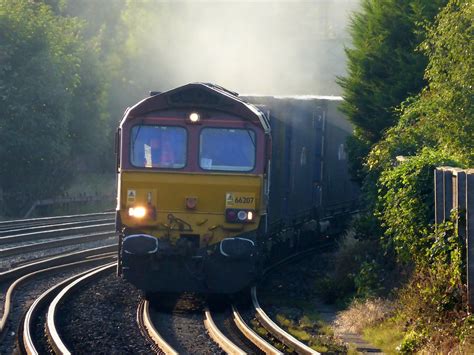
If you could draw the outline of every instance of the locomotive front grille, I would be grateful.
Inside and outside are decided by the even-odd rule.
[[[176,247],[177,249],[182,251],[186,254],[190,254],[194,252],[199,248],[200,244],[200,235],[198,234],[180,234],[180,236],[177,241],[176,243]]]

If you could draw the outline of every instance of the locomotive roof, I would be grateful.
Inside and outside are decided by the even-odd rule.
[[[310,100],[317,100],[338,101],[342,101],[343,97],[339,96],[327,95],[311,95],[305,94],[297,95],[299,94],[293,95],[274,95],[254,94],[241,94],[240,97],[255,98],[265,98],[285,100],[301,100],[305,101]]]
[[[268,120],[262,112],[255,106],[244,101],[239,98],[237,93],[225,89],[217,85],[206,83],[191,83],[165,92],[156,94],[146,98],[126,110],[124,117],[124,121],[130,118],[141,116],[150,112],[173,108],[187,108],[194,109],[199,108],[214,109],[230,113],[252,121],[258,121],[267,133],[271,130]]]

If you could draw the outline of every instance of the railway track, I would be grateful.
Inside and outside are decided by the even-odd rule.
[[[154,342],[156,348],[167,354],[187,354],[191,353],[208,354],[220,354],[222,351],[219,346],[207,332],[205,324],[205,309],[207,302],[198,296],[190,294],[183,294],[181,295],[162,295],[149,300],[142,299],[138,305],[137,318],[141,331],[146,337]]]
[[[50,232],[57,231],[63,229],[68,229],[80,227],[89,227],[92,225],[97,225],[109,223],[113,223],[115,218],[111,217],[111,218],[94,219],[90,219],[70,222],[64,223],[59,223],[42,225],[26,227],[20,226],[13,228],[8,229],[0,230],[0,237],[11,236],[15,236],[23,234],[31,234],[41,232]],[[24,239],[27,240],[27,238]]]
[[[276,340],[267,340],[258,335],[245,321],[235,305],[218,305],[219,310],[212,310],[206,306],[199,316],[194,315],[204,326],[210,338],[223,351],[230,354],[284,354],[271,344]],[[142,300],[139,305],[137,313],[138,321],[143,333],[155,343],[156,348],[167,354],[190,353],[190,349],[186,342],[194,343],[194,352],[212,352],[212,349],[201,349],[195,338],[191,335],[191,339],[183,339],[186,335],[173,333],[169,328],[171,324],[179,323],[176,327],[182,329],[186,326],[175,319],[170,319],[171,315],[166,315],[161,312],[150,311],[150,301]],[[261,308],[256,297],[255,289],[253,289],[252,296],[255,301],[253,310],[263,327],[280,342],[285,345],[285,352],[295,352],[301,354],[319,354],[287,333],[269,318]],[[159,321],[159,317],[165,317],[168,319]],[[186,327],[186,333],[191,333]]]
[[[32,259],[40,257],[44,257],[52,253],[63,253],[67,251],[63,248],[69,249],[74,248],[82,248],[90,243],[97,245],[106,243],[108,239],[116,237],[114,226],[112,213],[98,213],[96,214],[91,214],[23,220],[0,222],[0,266],[4,269],[11,268],[18,260]],[[19,256],[15,258],[10,258],[13,256]]]
[[[21,353],[34,354],[40,354],[45,347],[44,337],[45,339],[44,328],[38,329],[38,324],[45,324],[44,320],[47,319],[47,313],[48,305],[59,293],[65,287],[81,277],[95,270],[95,268],[75,275],[50,288],[40,295],[30,307],[23,318],[19,328],[18,337],[18,342]]]
[[[314,350],[302,342],[298,340],[290,334],[277,325],[264,311],[261,307],[258,301],[256,289],[257,289],[255,285],[251,290],[252,303],[255,311],[256,317],[260,324],[271,334],[282,343],[295,352],[299,354],[311,354],[315,355],[320,353]]]
[[[0,323],[0,353],[12,353],[15,346],[13,336],[17,333],[18,326],[22,315],[26,310],[26,307],[47,287],[53,283],[56,283],[73,274],[85,269],[112,261],[116,258],[116,246],[109,246],[107,247],[95,248],[59,256],[29,263],[13,269],[0,273],[0,284],[5,292],[1,296],[1,303],[0,308],[2,312]]]
[[[193,337],[187,341],[191,344],[196,344],[196,340],[200,338],[203,348],[196,348],[181,344],[182,339],[175,335],[170,337],[170,330],[163,330],[163,321],[157,321],[157,317],[163,316],[162,312],[153,312],[152,307],[148,301],[140,301],[136,310],[136,318],[150,350],[167,353],[206,352],[213,353],[221,351],[234,354],[255,353],[279,354],[290,352],[306,354],[319,354],[290,335],[269,318],[258,302],[256,288],[251,291],[252,307],[250,311],[272,337],[261,337],[249,326],[248,317],[240,313],[238,306],[228,303],[224,305],[207,304],[198,312],[191,313],[191,323],[184,325],[184,329],[196,328]],[[0,273],[0,283],[4,283],[8,280],[15,279],[6,294],[3,317],[0,326],[0,335],[5,333],[11,307],[11,296],[15,288],[29,279],[56,270],[81,265],[102,264],[92,271],[83,272],[63,280],[40,295],[26,313],[19,327],[18,340],[22,352],[31,354],[40,353],[45,349],[41,339],[44,335],[38,325],[43,320],[48,323],[46,327],[51,346],[57,353],[71,353],[61,335],[61,328],[57,326],[58,310],[65,303],[64,299],[83,287],[84,282],[88,282],[114,269],[115,263],[103,267],[104,263],[111,261],[116,252],[116,244],[105,247],[62,255],[24,264],[16,268]],[[5,251],[15,248],[22,253],[54,245],[58,246],[62,243],[82,243],[110,235],[107,229],[114,225],[100,214],[92,216],[92,220],[78,220],[79,216],[70,216],[40,221],[29,220],[27,226],[18,223],[10,224],[7,231],[5,224],[0,223],[0,245],[6,245],[17,238],[23,242],[37,241],[28,245],[21,245],[0,250],[0,257],[12,255]],[[80,237],[74,235],[74,231],[90,230],[103,227],[103,231]],[[301,257],[301,252],[273,265],[266,272],[295,258]],[[176,320],[168,319],[168,324],[175,324]],[[74,236],[62,236],[62,232],[69,233]],[[46,235],[50,236],[49,240],[39,239]],[[52,236],[61,237],[55,241]],[[308,249],[304,254],[314,252]],[[77,351],[73,345],[72,350]]]
[[[169,332],[163,331],[163,322],[157,321],[157,317],[163,317],[163,312],[150,311],[150,302],[142,298],[138,305],[136,315],[139,326],[150,342],[152,350],[158,353],[174,354],[195,352],[204,353],[215,353],[218,346],[225,353],[238,354],[253,353],[284,354],[268,341],[256,334],[246,322],[236,306],[229,303],[207,304],[197,311],[189,313],[196,323],[200,323],[198,331],[204,343],[204,348],[200,348],[195,336],[192,331],[189,341],[193,346],[195,351],[191,351],[177,339],[169,336]],[[47,332],[51,347],[58,353],[67,354],[77,350],[73,347],[68,349],[68,343],[61,334],[61,329],[57,324],[58,310],[68,297],[72,297],[80,289],[84,289],[84,283],[88,283],[104,274],[112,271],[117,264],[113,263],[72,277],[49,289],[40,296],[28,310],[20,327],[19,342],[24,353],[35,354],[42,352],[37,349],[44,349],[40,338],[45,334],[38,334],[38,323],[43,319],[47,320]],[[284,352],[294,352],[304,354],[319,354],[295,339],[271,321],[259,305],[257,298],[256,288],[252,288],[252,295],[253,312],[267,331],[273,335],[282,343],[288,346]],[[167,319],[164,323],[172,324],[178,321]],[[189,333],[189,325],[184,327],[183,331]],[[182,311],[178,313],[185,318],[189,318]],[[203,334],[204,328],[209,335]],[[184,324],[178,324],[182,329]],[[46,316],[44,309],[48,309]]]
[[[115,237],[113,218],[113,213],[90,214],[54,217],[0,222],[0,277],[0,311],[2,311],[0,322],[0,353],[10,353],[16,351],[13,337],[16,333],[22,312],[26,312],[26,307],[31,303],[49,286],[88,268],[116,260],[117,249],[116,240],[111,238]]]
[[[211,311],[207,305],[201,309],[187,312],[177,312],[173,314],[168,314],[154,310],[150,310],[150,301],[143,299],[139,305],[137,314],[139,325],[145,335],[155,343],[156,348],[167,354],[192,353],[216,353],[218,348],[227,353],[234,354],[244,354],[249,353],[253,354],[264,353],[250,341],[233,323],[232,312],[227,304],[223,310]],[[272,349],[271,344],[264,349]],[[175,330],[180,329],[179,335]]]
[[[17,255],[21,255],[42,250],[50,249],[67,246],[87,243],[95,241],[108,239],[116,236],[115,230],[110,230],[106,232],[92,233],[84,235],[59,238],[54,240],[50,240],[36,241],[32,243],[17,245],[5,248],[0,249],[0,258],[4,258],[10,256]]]
[[[50,226],[81,221],[87,220],[114,219],[114,212],[103,212],[101,213],[95,213],[63,216],[45,217],[41,218],[23,219],[14,220],[0,221],[0,231],[5,232],[3,231],[11,230],[28,228],[42,226]]]
[[[86,284],[99,277],[104,273],[111,272],[117,267],[115,262],[102,267],[101,267],[89,272],[65,285],[63,289],[59,292],[49,305],[47,315],[46,330],[50,344],[56,353],[65,354],[71,354],[62,337],[59,328],[56,324],[56,321],[58,317],[59,307],[69,297],[71,297],[74,292]]]
[[[252,287],[250,294],[252,309],[246,310],[247,316],[240,314],[238,305],[227,303],[222,303],[206,305],[198,317],[198,322],[203,323],[209,337],[222,351],[232,354],[260,353],[271,354],[295,353],[302,354],[320,354],[318,352],[295,338],[276,324],[264,311],[260,305],[257,296],[257,287]],[[194,343],[195,339],[183,339],[183,335],[170,330],[170,324],[175,324],[174,328],[184,329],[189,332],[185,325],[180,323],[179,316],[183,317],[183,313],[174,316],[172,311],[168,314],[151,310],[150,301],[142,300],[139,305],[137,313],[139,324],[146,336],[154,342],[157,348],[168,354],[189,353],[190,349],[185,343],[190,342]],[[271,336],[264,338],[257,334],[244,319],[249,318],[248,314],[256,318],[259,323]],[[309,254],[315,250],[311,250],[293,255],[267,269],[266,273],[281,265],[289,262],[305,254]],[[206,351],[198,347],[193,352]],[[160,299],[152,301],[159,303]],[[196,329],[200,325],[194,325]]]

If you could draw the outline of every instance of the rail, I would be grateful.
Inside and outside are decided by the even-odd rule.
[[[213,340],[226,352],[230,354],[245,355],[246,353],[242,350],[224,335],[218,328],[215,324],[212,318],[211,313],[207,307],[204,312],[205,313],[204,324],[210,335]]]
[[[61,265],[57,265],[32,272],[22,276],[13,282],[9,287],[5,296],[4,308],[2,317],[0,320],[0,335],[2,335],[6,328],[10,313],[13,301],[13,294],[16,288],[27,280],[31,278],[39,275],[45,273],[53,272],[60,269],[68,269],[86,263],[90,263],[112,258],[112,256],[102,256],[96,259],[91,259],[79,261],[74,262]]]
[[[137,312],[137,321],[139,326],[143,331],[159,349],[168,355],[178,355],[178,353],[159,333],[154,326],[150,316],[149,309],[149,300],[142,300],[139,305]]]
[[[257,298],[255,285],[251,290],[251,294],[253,305],[255,309],[257,318],[264,327],[274,336],[280,341],[289,347],[301,354],[310,354],[314,355],[316,354],[321,354],[301,342],[285,331],[276,324],[270,318],[263,310],[260,306]]]
[[[36,324],[34,323],[38,315],[41,311],[60,291],[62,289],[67,285],[81,277],[104,266],[102,265],[96,267],[73,276],[48,289],[36,299],[34,303],[29,308],[24,318],[22,327],[24,331],[19,336],[19,345],[23,348],[23,352],[32,355],[37,355],[39,354],[35,343],[32,330]],[[90,262],[90,260],[85,261],[86,262]]]
[[[56,353],[60,353],[64,355],[71,353],[60,336],[55,321],[57,315],[57,311],[59,307],[72,292],[87,283],[116,267],[116,261],[91,272],[83,276],[69,284],[59,292],[59,293],[52,301],[48,309],[46,325],[46,329],[51,346]]]
[[[236,307],[233,304],[232,310],[234,322],[238,328],[246,338],[250,340],[254,345],[267,354],[279,355],[284,354],[262,338],[249,327],[242,318]]]

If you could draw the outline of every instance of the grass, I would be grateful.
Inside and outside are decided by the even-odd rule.
[[[342,344],[338,344],[334,337],[334,333],[330,326],[323,321],[318,313],[309,307],[304,310],[302,315],[293,320],[289,319],[286,315],[279,313],[275,316],[277,323],[297,339],[305,343],[313,349],[322,353],[331,351],[332,352],[345,352],[345,348]]]
[[[258,335],[271,341],[273,338],[273,336],[263,327],[260,324],[256,319],[251,319],[250,324],[252,328]],[[283,344],[278,341],[272,341],[272,345],[279,350],[283,352],[292,352],[292,350],[288,348],[286,348]]]
[[[397,354],[397,348],[401,343],[405,335],[400,325],[393,319],[389,319],[377,325],[366,328],[363,332],[363,338],[367,341],[381,349],[384,353],[389,354]]]

